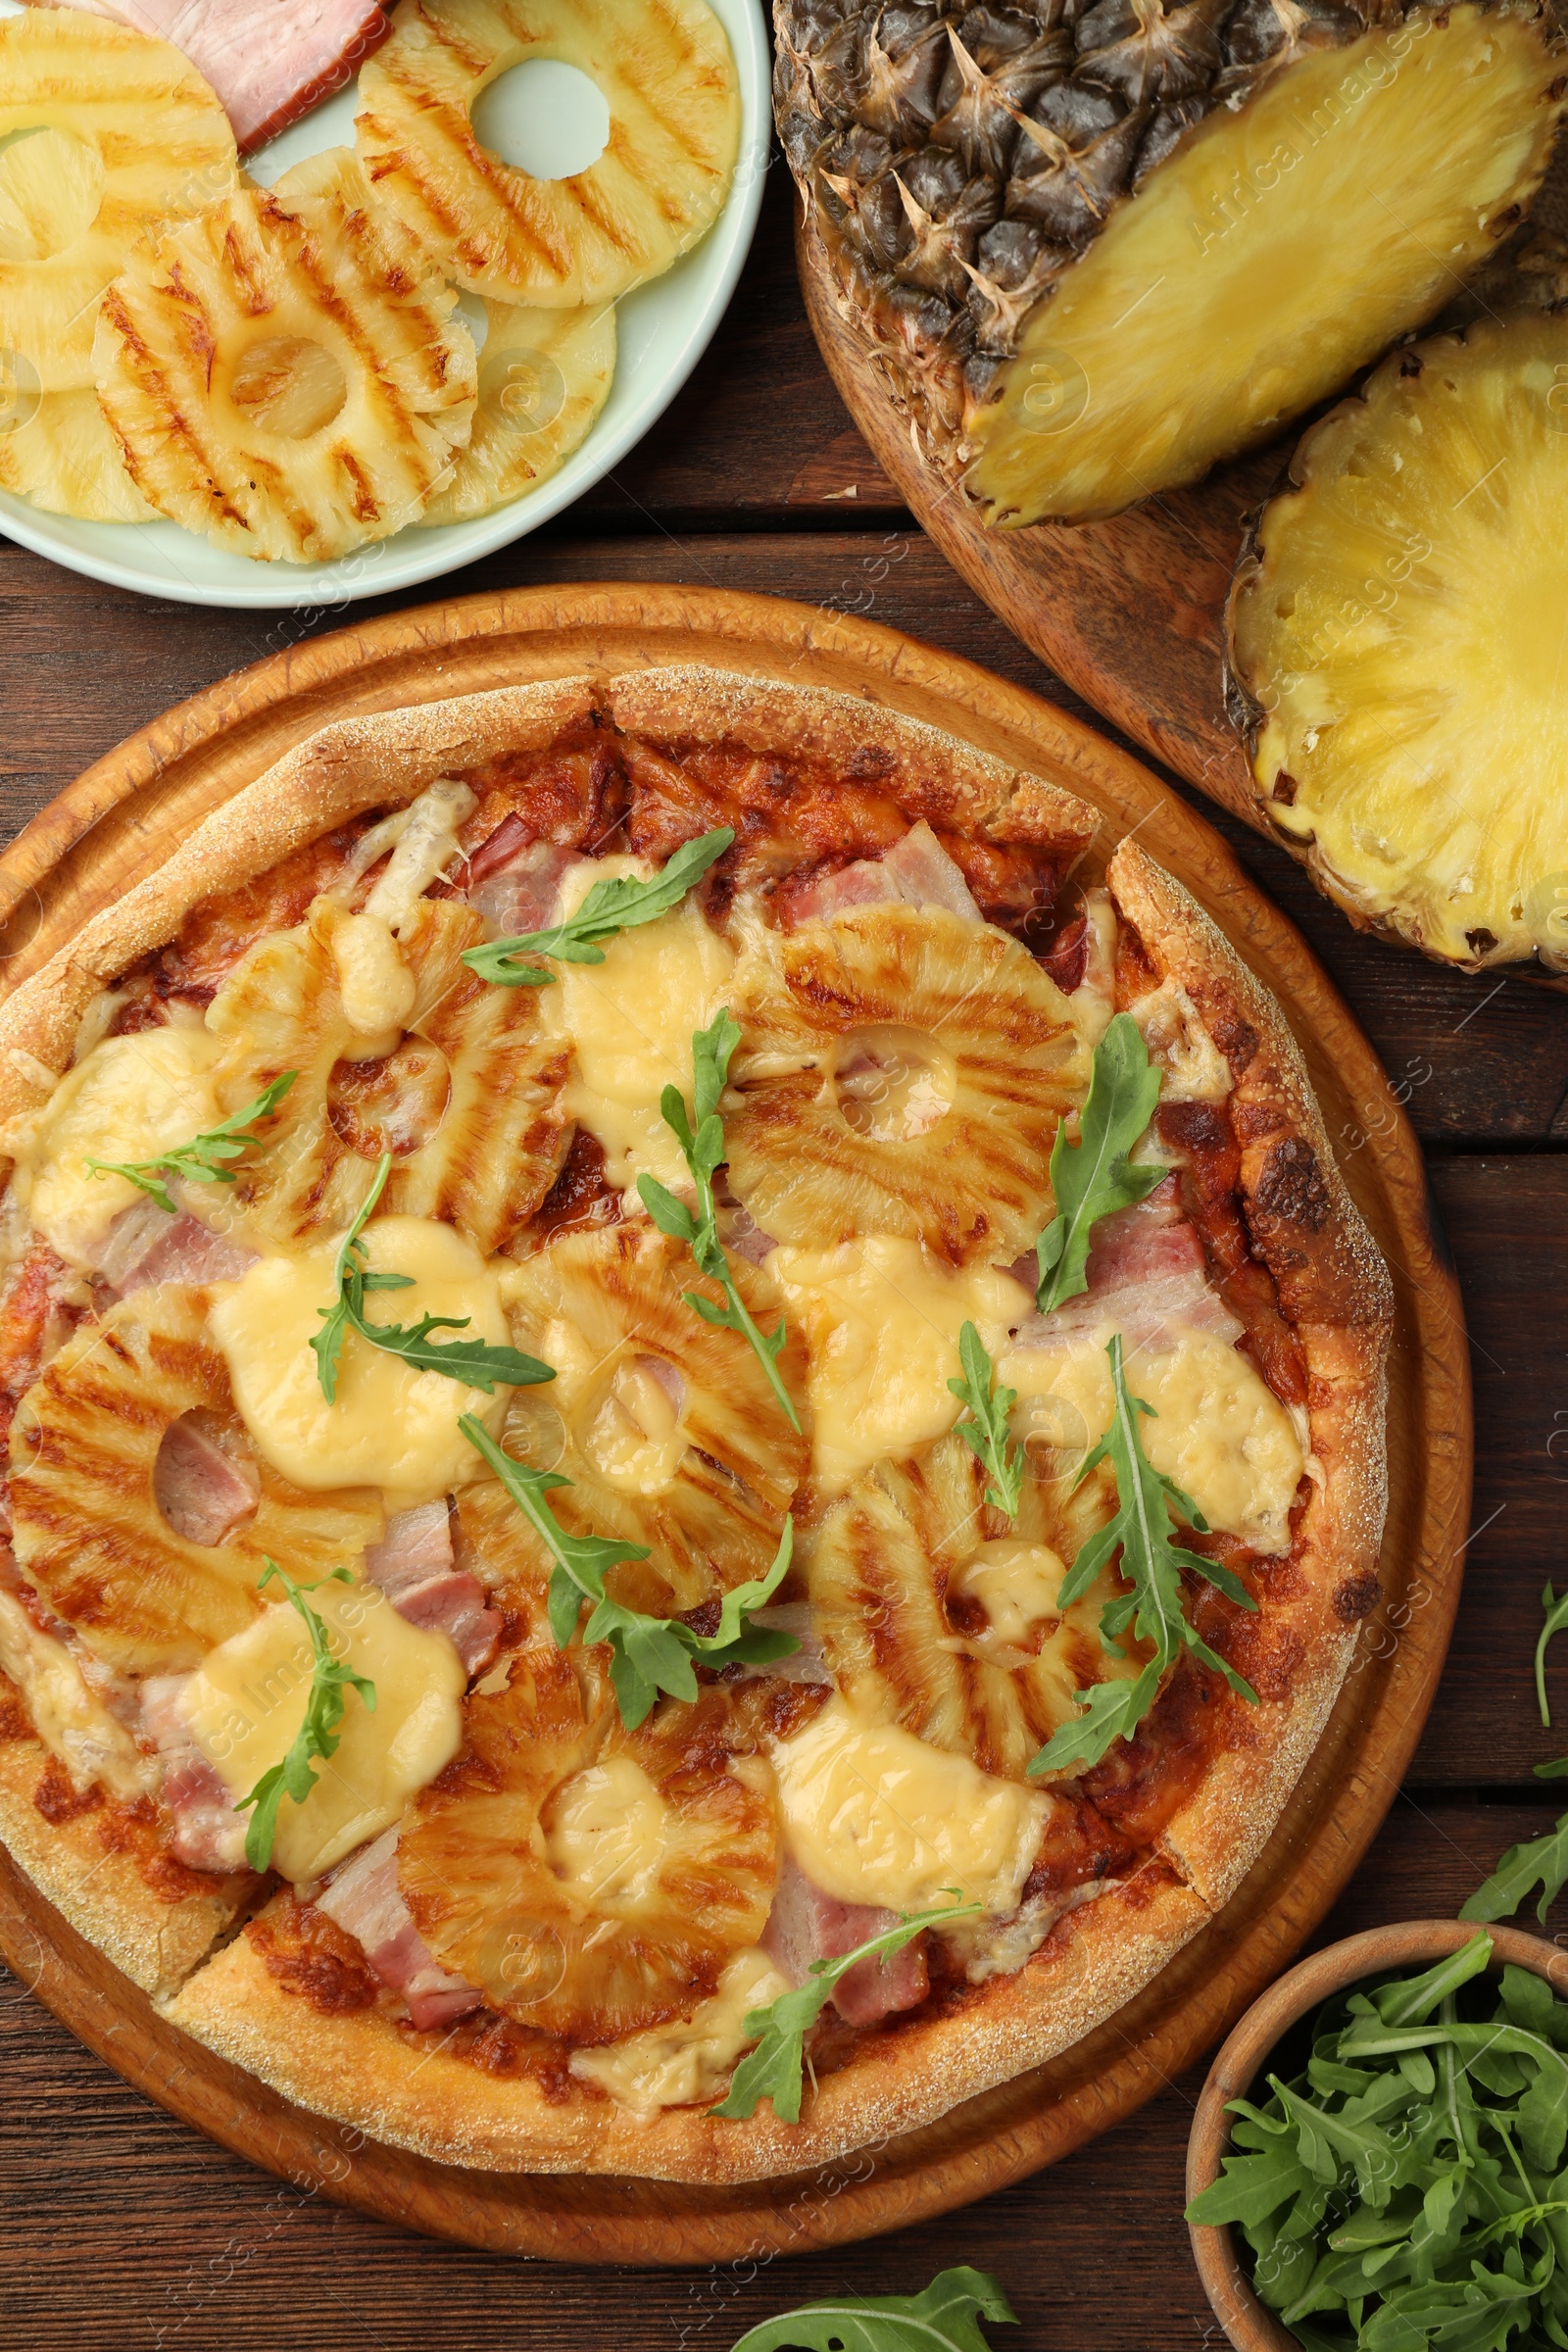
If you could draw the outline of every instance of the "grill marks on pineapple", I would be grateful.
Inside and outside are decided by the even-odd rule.
[[[174,1534],[158,1507],[153,1484],[160,1447],[172,1423],[194,1411],[235,1419],[226,1366],[206,1337],[207,1293],[184,1285],[141,1293],[67,1346],[21,1401],[11,1439],[13,1545],[19,1565],[64,1619],[89,1633],[94,1649],[120,1672],[179,1672],[196,1667],[208,1648],[245,1629],[262,1605],[255,1591],[267,1554],[286,1561],[295,1576],[311,1580],[353,1558],[379,1536],[384,1519],[378,1497],[362,1491],[305,1495],[260,1462],[260,1497],[254,1517],[219,1546],[198,1545]]]
[[[1050,1215],[1049,1156],[1060,1117],[1082,1100],[1089,1065],[1066,1001],[1023,947],[939,909],[873,906],[778,937],[754,939],[735,1004],[744,1034],[733,1062],[726,1129],[731,1186],[760,1228],[784,1242],[827,1246],[865,1232],[913,1238],[956,1265],[987,1249],[1003,1263],[1031,1245]],[[861,1111],[848,1117],[836,1073],[860,1060],[865,1032],[909,1030],[929,1039],[951,1107],[920,1132],[879,1137]]]
[[[399,1883],[422,1937],[441,1963],[480,1988],[491,2006],[517,2022],[592,2047],[692,2012],[734,1954],[759,1940],[777,1877],[777,1839],[770,1776],[749,1718],[715,1690],[690,1706],[663,1704],[636,1734],[621,1727],[601,1652],[537,1646],[513,1654],[507,1690],[466,1700],[464,1751],[414,1803],[398,1846]],[[616,1826],[619,1791],[633,1797],[628,1827]]]

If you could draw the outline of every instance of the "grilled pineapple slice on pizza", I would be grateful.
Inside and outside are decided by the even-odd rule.
[[[237,180],[237,159],[231,125],[212,89],[177,48],[81,11],[31,8],[0,24],[0,353],[32,392],[89,391],[94,384],[93,342],[98,300],[139,239],[227,197]]]
[[[609,397],[615,369],[616,334],[613,305],[564,312],[487,302],[485,306],[488,327],[479,360],[478,400],[471,436],[449,486],[429,502],[422,520],[433,525],[476,518],[543,485],[584,440]]]
[[[905,1728],[936,1746],[970,1757],[986,1772],[1017,1780],[1054,1731],[1080,1714],[1073,1692],[1106,1679],[1135,1677],[1144,1661],[1129,1639],[1123,1660],[1104,1650],[1098,1630],[1101,1610],[1117,1587],[1108,1570],[1063,1614],[1055,1600],[1066,1566],[1113,1506],[1099,1472],[1080,1489],[1027,1478],[1015,1523],[984,1503],[985,1473],[958,1438],[950,1435],[904,1463],[880,1462],[832,1507],[810,1545],[808,1577],[813,1622],[837,1685],[859,1712]]]
[[[139,489],[159,511],[223,549],[256,559],[303,563],[329,561],[416,520],[467,439],[476,400],[476,355],[451,289],[410,264],[409,239],[381,211],[347,156],[267,190],[246,188],[173,233],[155,251],[134,252],[104,299],[95,350],[100,398]]]
[[[916,1239],[955,1264],[982,1251],[1004,1263],[1032,1245],[1050,1214],[1049,1157],[1060,1117],[1083,1101],[1090,1063],[1066,999],[1018,942],[939,908],[876,906],[750,940],[733,1006],[744,1035],[732,1062],[724,1124],[731,1185],[759,1228],[780,1242],[825,1246],[876,1232]]]
[[[1362,390],[1311,429],[1293,459],[1293,485],[1265,509],[1231,596],[1231,664],[1246,698],[1260,805],[1326,892],[1357,921],[1394,932],[1436,957],[1474,966],[1532,956],[1568,971],[1568,741],[1564,732],[1563,614],[1568,609],[1568,563],[1561,518],[1568,506],[1568,308],[1497,318],[1393,354]]]
[[[414,1802],[398,1845],[399,1883],[422,1937],[442,1965],[481,1990],[489,2004],[525,2025],[594,2046],[691,2013],[734,1955],[758,1942],[770,1907],[778,1865],[770,1772],[760,1755],[729,1755],[741,1730],[724,1690],[707,1690],[694,1706],[663,1704],[633,1734],[621,1727],[602,1649],[569,1653],[537,1645],[512,1654],[507,1688],[466,1700],[464,1747],[456,1761]]]
[[[26,499],[42,510],[91,521],[131,522],[155,519],[155,512],[141,496],[126,470],[122,450],[105,419],[94,390],[80,389],[43,393],[31,399],[12,389],[14,422],[6,423],[6,388],[0,383],[0,488]]]
[[[1399,334],[1433,317],[1529,204],[1546,168],[1566,87],[1560,35],[1539,0],[1478,5],[1299,7],[1295,0],[1104,0],[1085,10],[1035,0],[1001,9],[779,0],[777,93],[780,131],[825,251],[837,292],[926,454],[1004,524],[1101,517],[1197,476],[1336,391]]]
[[[568,309],[611,301],[664,270],[706,233],[723,207],[738,148],[741,109],[734,63],[723,28],[704,0],[402,0],[391,39],[361,71],[358,150],[378,192],[462,286],[497,301]],[[600,160],[567,179],[538,180],[483,148],[474,131],[470,108],[486,87],[514,66],[540,54],[573,65],[595,81],[610,107],[610,138]]]
[[[514,1453],[573,1482],[551,1496],[552,1507],[567,1532],[615,1538],[648,1547],[651,1558],[611,1572],[615,1597],[657,1615],[680,1614],[767,1570],[776,1555],[784,1519],[808,1460],[808,1441],[791,1429],[745,1336],[708,1324],[684,1300],[687,1290],[724,1304],[719,1285],[699,1274],[687,1250],[641,1220],[564,1236],[523,1261],[508,1282],[508,1302],[515,1343],[557,1368],[548,1389],[516,1393],[504,1441]],[[765,1332],[775,1329],[782,1313],[775,1289],[761,1271],[732,1259],[732,1269],[752,1316]],[[793,1331],[777,1363],[780,1375],[797,1400],[804,1395],[805,1351]],[[522,1545],[547,1566],[542,1547],[519,1535]]]
[[[264,1604],[256,1591],[269,1555],[308,1582],[352,1559],[379,1538],[385,1521],[378,1495],[368,1490],[303,1494],[258,1459],[259,1498],[254,1516],[216,1546],[196,1544],[175,1533],[154,1499],[159,1449],[172,1423],[196,1410],[238,1428],[225,1360],[207,1335],[205,1292],[174,1284],[143,1291],[74,1336],[20,1402],[10,1441],[13,1551],[24,1574],[113,1667],[133,1674],[190,1670],[216,1644],[244,1630]]]

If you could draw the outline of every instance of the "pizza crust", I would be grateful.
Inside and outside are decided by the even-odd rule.
[[[1335,1167],[1302,1064],[1281,1013],[1189,895],[1130,842],[1110,860],[1109,887],[1163,974],[1178,976],[1216,1038],[1255,1038],[1233,1097],[1281,1124],[1243,1158],[1249,1204],[1266,1210],[1263,1248],[1308,1350],[1321,1487],[1309,1509],[1302,1595],[1289,1604],[1305,1649],[1290,1699],[1236,1714],[1252,1720],[1165,1834],[1164,1852],[1124,1884],[1067,1913],[1021,1972],[961,1992],[943,2010],[868,2040],[809,2097],[800,2126],[780,2125],[765,2106],[749,2124],[718,2122],[687,2108],[642,2123],[585,2086],[556,2104],[529,2078],[495,2079],[373,2011],[325,2017],[283,1989],[243,1935],[200,1965],[243,1908],[230,1893],[161,1906],[124,1856],[105,1860],[86,1821],[50,1829],[0,1756],[0,1837],[71,1923],[145,1988],[159,1990],[171,2021],[305,2106],[437,2161],[512,2171],[588,2171],[714,2183],[786,2175],[933,2121],[956,2105],[1047,2062],[1111,2017],[1215,1916],[1262,1849],[1332,1707],[1354,1642],[1333,1594],[1374,1566],[1383,1511],[1383,1362],[1391,1318],[1388,1278]],[[342,721],[300,746],[207,820],[156,874],[100,915],[0,1007],[0,1123],[43,1099],[42,1072],[67,1069],[86,1003],[141,957],[167,944],[199,902],[252,880],[286,855],[366,808],[409,801],[439,774],[550,742],[565,724],[603,710],[623,730],[665,743],[725,737],[750,749],[841,760],[911,808],[996,841],[1089,846],[1096,815],[1063,789],[857,698],[682,667],[609,680],[568,678]],[[1283,1140],[1309,1155],[1292,1162],[1295,1197],[1269,1152]],[[1318,1220],[1308,1231],[1289,1212],[1305,1200]]]

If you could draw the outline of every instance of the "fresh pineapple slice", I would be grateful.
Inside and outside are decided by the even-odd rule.
[[[791,1429],[745,1336],[705,1323],[682,1297],[688,1290],[722,1305],[720,1286],[698,1273],[687,1249],[641,1220],[564,1237],[522,1262],[506,1289],[516,1344],[557,1368],[549,1388],[516,1393],[504,1441],[518,1457],[560,1472],[573,1483],[552,1495],[552,1506],[568,1533],[610,1536],[649,1547],[651,1559],[612,1572],[616,1597],[654,1614],[679,1614],[768,1569],[808,1458],[808,1441]],[[730,1263],[753,1319],[770,1333],[783,1315],[777,1293],[764,1274],[741,1260]],[[792,1331],[777,1367],[793,1397],[804,1395],[805,1351]],[[523,1551],[545,1565],[543,1550],[529,1538]]]
[[[92,1649],[120,1671],[137,1674],[192,1670],[212,1646],[244,1630],[265,1604],[256,1592],[268,1555],[307,1582],[350,1561],[379,1538],[385,1522],[378,1495],[366,1489],[305,1494],[258,1460],[259,1499],[254,1516],[213,1546],[177,1535],[155,1500],[154,1482],[160,1448],[172,1423],[198,1410],[240,1432],[224,1359],[208,1336],[206,1292],[174,1284],[138,1293],[100,1322],[83,1326],[21,1401],[11,1437],[11,1499],[16,1562],[64,1619],[79,1628]]]
[[[1073,1693],[1102,1680],[1136,1677],[1144,1661],[1129,1641],[1124,1659],[1104,1650],[1098,1633],[1100,1612],[1116,1588],[1107,1570],[1064,1614],[1055,1600],[1068,1562],[1111,1508],[1099,1474],[1074,1493],[1070,1483],[1026,1479],[1015,1523],[984,1503],[985,1474],[961,1440],[951,1435],[907,1461],[878,1463],[831,1509],[809,1549],[808,1578],[814,1624],[836,1683],[858,1714],[900,1726],[932,1744],[970,1758],[988,1773],[1017,1780],[1054,1731],[1080,1714]]]
[[[94,390],[78,389],[38,394],[9,428],[0,414],[0,489],[27,498],[37,508],[89,521],[137,522],[155,518],[155,512],[140,495],[125,468],[122,454],[104,417]]]
[[[724,1124],[731,1185],[759,1229],[779,1241],[822,1247],[876,1232],[915,1239],[955,1264],[982,1250],[1004,1263],[1033,1244],[1050,1213],[1049,1158],[1059,1119],[1084,1100],[1090,1061],[1068,1002],[1021,944],[935,907],[877,906],[751,940],[733,1005],[744,1034],[731,1065]]]
[[[343,155],[269,191],[249,188],[211,209],[151,251],[134,252],[104,300],[95,351],[100,396],[138,487],[158,510],[218,546],[253,559],[326,562],[417,520],[431,492],[451,478],[452,453],[466,443],[476,400],[475,351],[451,290],[411,265],[409,244]]]
[[[741,108],[733,59],[722,27],[704,0],[402,0],[391,40],[361,71],[358,147],[374,186],[463,286],[496,301],[567,309],[611,301],[664,270],[706,233],[723,207],[738,149]],[[481,147],[469,112],[482,91],[514,65],[541,54],[574,66],[596,82],[611,110],[610,138],[599,161],[565,180],[537,180]]]
[[[1328,10],[1285,0],[1228,9],[1175,0],[1114,0],[1065,13],[1054,0],[963,13],[780,0],[778,89],[780,128],[847,314],[868,346],[923,451],[997,522],[1086,521],[1193,479],[1339,389],[1396,336],[1432,318],[1528,207],[1546,169],[1568,83],[1553,15],[1533,0],[1386,9],[1376,0]]]
[[[613,305],[570,312],[485,303],[488,330],[480,355],[477,407],[471,438],[449,486],[430,501],[422,520],[432,525],[477,518],[542,485],[582,443],[608,399],[615,369],[616,340]]]
[[[43,392],[88,390],[94,384],[93,342],[98,300],[143,233],[185,220],[230,195],[237,178],[237,160],[232,129],[213,90],[176,48],[76,9],[31,9],[0,23],[0,358],[22,359]]]
[[[489,2004],[523,2024],[591,2047],[690,2013],[714,1987],[725,1963],[757,1942],[769,1911],[778,1864],[771,1775],[761,1755],[729,1752],[755,1743],[724,1690],[707,1690],[694,1707],[666,1702],[634,1734],[621,1727],[602,1649],[568,1653],[538,1645],[513,1654],[505,1690],[471,1694],[465,1706],[465,1745],[456,1762],[415,1801],[398,1844],[399,1883],[422,1937],[440,1963],[481,1990]]]
[[[1555,970],[1568,970],[1568,741],[1564,729],[1563,613],[1568,610],[1568,310],[1494,318],[1390,356],[1362,390],[1311,429],[1294,458],[1292,487],[1266,507],[1232,592],[1232,671],[1246,694],[1259,805],[1325,890],[1357,921],[1394,932],[1438,958],[1472,966],[1535,956]]]

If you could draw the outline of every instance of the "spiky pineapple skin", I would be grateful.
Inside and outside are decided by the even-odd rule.
[[[1074,267],[1200,126],[1241,112],[1291,65],[1377,34],[1396,42],[1447,12],[1371,0],[1299,8],[1291,0],[1196,0],[1167,10],[1162,0],[1032,0],[1007,10],[937,4],[885,8],[868,0],[775,0],[777,123],[839,305],[929,463],[984,500],[990,521],[1047,520],[1047,513],[1011,513],[994,486],[981,487],[987,426],[995,422],[1024,329],[1070,281]],[[1562,37],[1528,0],[1517,10],[1507,1],[1503,13],[1537,22],[1554,121],[1563,99]],[[1195,477],[1191,466],[1059,516],[1076,522],[1118,511],[1147,491]],[[1286,416],[1339,388],[1382,344],[1351,356],[1336,382],[1310,387]],[[1390,332],[1419,326],[1452,293],[1451,277]],[[1490,234],[1503,235],[1519,219],[1518,204],[1499,212]],[[1206,226],[1227,235],[1229,214]]]

